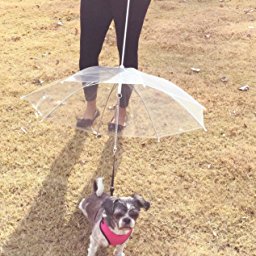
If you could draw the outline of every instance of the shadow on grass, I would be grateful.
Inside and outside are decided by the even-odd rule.
[[[91,230],[86,218],[82,215],[78,209],[69,217],[66,213],[66,208],[65,203],[69,177],[73,167],[79,158],[86,140],[86,133],[77,131],[73,137],[64,148],[58,157],[53,163],[49,174],[46,178],[26,218],[22,220],[16,230],[10,236],[3,248],[3,256],[39,256],[43,255],[47,256],[72,255],[87,255],[87,249]],[[105,182],[107,186],[110,182],[110,178],[112,170],[112,165],[113,161],[112,156],[113,139],[109,138],[102,152],[100,161],[95,172],[93,173],[91,181],[86,184],[81,195],[77,200],[77,206],[81,198],[91,193],[92,189],[92,180],[99,176],[104,172]],[[101,249],[97,255],[106,255],[105,249]],[[118,157],[120,162],[122,149],[120,148]]]

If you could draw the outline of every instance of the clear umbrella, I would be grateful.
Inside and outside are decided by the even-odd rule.
[[[85,69],[63,80],[52,83],[48,86],[23,97],[25,100],[29,101],[43,120],[48,119],[53,119],[63,125],[68,125],[75,126],[78,117],[82,115],[85,109],[85,103],[83,91],[83,87],[87,87],[99,84],[99,90],[97,98],[97,105],[101,113],[100,117],[96,119],[91,129],[98,134],[104,134],[108,133],[107,125],[118,108],[112,106],[118,106],[118,97],[121,93],[121,88],[124,84],[133,90],[127,110],[127,115],[126,126],[121,133],[122,136],[135,137],[154,137],[158,139],[163,137],[172,135],[201,128],[205,129],[203,117],[204,107],[195,100],[188,94],[170,81],[144,73],[132,68],[114,67],[113,68],[96,66]]]

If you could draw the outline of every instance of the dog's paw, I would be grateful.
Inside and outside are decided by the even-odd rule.
[[[126,255],[122,252],[120,253],[114,253],[114,256],[124,256]]]
[[[119,250],[120,251],[116,250],[115,250],[113,254],[115,256],[125,256],[125,253],[124,252]]]

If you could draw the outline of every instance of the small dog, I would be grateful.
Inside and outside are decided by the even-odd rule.
[[[121,197],[119,198],[110,196],[104,192],[103,178],[99,178],[94,181],[94,193],[87,198],[88,199],[83,198],[79,205],[79,208],[87,218],[92,226],[92,233],[90,237],[90,242],[88,250],[88,256],[94,256],[96,253],[99,246],[103,246],[106,247],[110,245],[116,247],[114,253],[115,256],[124,256],[123,250],[133,230],[141,208],[148,210],[150,206],[150,203],[144,200],[144,198],[138,195],[134,195],[130,197]]]

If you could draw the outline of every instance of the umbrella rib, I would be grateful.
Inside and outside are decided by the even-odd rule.
[[[201,124],[197,119],[195,115],[192,111],[185,107],[183,103],[179,101],[178,101],[174,98],[172,97],[175,101],[176,102],[186,110],[193,118],[206,132],[206,129],[204,123]]]
[[[159,140],[160,138],[158,134],[152,118],[150,114],[146,104],[143,98],[138,90],[134,87],[135,91],[139,96],[140,97],[145,108],[151,122],[153,126],[153,128],[155,132],[157,139]]]
[[[43,117],[43,120],[50,116],[54,111],[56,111],[57,108],[62,104],[69,98],[74,95],[74,94],[80,90],[82,89],[80,88],[74,91],[74,92],[67,96],[62,100],[52,109]],[[96,84],[96,82],[92,82],[89,86],[91,86],[95,84]],[[89,84],[85,85],[88,86],[88,85]],[[82,87],[83,88],[86,86]]]

